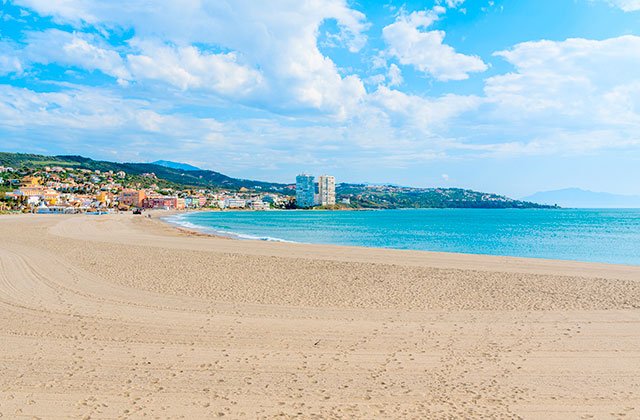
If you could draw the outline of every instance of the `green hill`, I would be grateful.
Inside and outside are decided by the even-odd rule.
[[[286,185],[282,184],[232,178],[220,173],[209,170],[187,170],[150,163],[121,163],[95,160],[81,156],[69,155],[48,156],[31,154],[8,153],[0,152],[0,165],[9,166],[16,168],[40,168],[46,166],[52,166],[73,167],[73,168],[116,172],[123,171],[131,175],[141,175],[145,173],[154,173],[157,178],[182,186],[195,187],[218,188],[236,189],[245,188],[253,190],[274,191],[282,191]]]
[[[335,193],[340,197],[349,199],[351,206],[359,208],[385,208],[389,209],[398,208],[552,208],[555,206],[542,205],[530,202],[517,200],[496,194],[457,188],[422,188],[381,185],[376,186],[359,184],[339,184]]]
[[[0,153],[0,165],[17,168],[37,169],[47,166],[71,167],[81,169],[118,172],[123,171],[136,182],[144,186],[156,183],[165,187],[188,188],[203,188],[237,190],[244,188],[255,191],[268,192],[276,192],[286,195],[291,195],[295,192],[284,184],[233,178],[211,170],[207,170],[173,167],[151,163],[121,163],[95,160],[81,156],[69,155],[48,156],[32,154]],[[374,208],[381,209],[404,208],[551,208],[555,207],[525,201],[521,201],[495,194],[455,188],[419,188],[384,185],[375,186],[362,184],[349,184],[343,183],[336,186],[336,195],[339,201],[344,200],[350,204],[340,204],[354,208]],[[157,181],[141,175],[149,173],[155,174]]]

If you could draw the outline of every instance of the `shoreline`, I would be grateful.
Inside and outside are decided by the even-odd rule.
[[[425,253],[429,255],[443,256],[462,257],[467,256],[481,258],[514,260],[512,262],[526,262],[527,260],[536,261],[544,263],[554,263],[567,265],[584,264],[596,267],[602,265],[614,267],[625,267],[633,269],[638,269],[638,277],[640,280],[640,264],[627,264],[591,261],[586,261],[574,259],[562,259],[539,257],[525,257],[509,255],[483,254],[476,253],[436,251],[408,249],[403,249],[388,247],[382,247],[355,245],[328,244],[307,242],[299,242],[287,240],[281,238],[269,237],[266,239],[252,235],[235,232],[231,232],[227,235],[218,232],[214,229],[205,227],[200,228],[196,227],[186,227],[165,219],[175,215],[199,213],[206,213],[209,211],[196,211],[170,211],[163,216],[156,218],[161,222],[171,226],[173,228],[197,235],[201,235],[224,239],[229,239],[239,241],[251,241],[275,243],[284,243],[315,246],[325,246],[343,248],[352,248],[370,250],[392,251],[414,253]]]

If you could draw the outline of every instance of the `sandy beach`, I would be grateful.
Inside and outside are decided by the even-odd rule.
[[[126,214],[102,216],[0,215],[0,418],[23,418],[255,418],[635,418],[640,418],[640,267],[511,258],[233,240],[203,236],[179,230],[157,220]]]

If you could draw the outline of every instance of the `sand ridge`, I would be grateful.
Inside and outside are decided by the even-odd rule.
[[[0,218],[0,342],[0,412],[4,417],[85,418],[157,417],[162,418],[258,417],[387,418],[498,418],[637,417],[640,410],[640,300],[638,268],[618,266],[443,255],[224,240],[190,235],[150,220],[123,214],[103,217],[79,216],[9,216]]]

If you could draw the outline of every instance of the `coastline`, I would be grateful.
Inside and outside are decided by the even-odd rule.
[[[414,249],[407,250],[398,248],[354,245],[330,244],[307,242],[299,242],[276,237],[251,235],[240,232],[227,232],[194,224],[190,222],[182,223],[180,221],[170,220],[171,216],[202,213],[207,213],[208,211],[163,211],[165,215],[157,218],[162,222],[180,230],[197,235],[209,236],[219,238],[246,241],[278,242],[323,247],[334,247],[348,249],[352,248],[407,253],[423,253],[445,259],[450,259],[457,263],[462,262],[465,257],[473,258],[477,264],[480,259],[494,260],[496,264],[505,263],[506,266],[521,264],[541,263],[541,267],[548,264],[556,264],[561,268],[586,266],[591,267],[597,272],[601,272],[601,266],[610,267],[609,269],[615,269],[615,267],[626,267],[640,270],[640,264],[630,264],[580,260],[524,256],[488,254],[465,252],[435,251]],[[586,271],[582,270],[580,275],[584,275]],[[640,271],[638,277],[640,278]]]
[[[275,416],[389,418],[416,417],[507,417],[544,418],[635,416],[640,408],[640,345],[640,267],[352,247],[229,240],[177,229],[155,215],[151,218],[122,214],[101,216],[21,215],[0,217],[5,238],[0,244],[0,353],[0,411],[4,416],[115,417],[123,416],[269,418]]]

